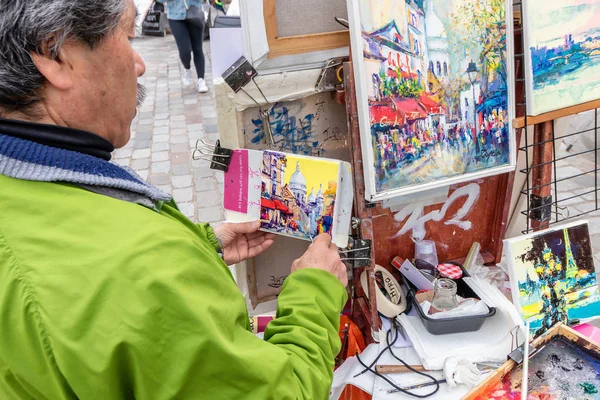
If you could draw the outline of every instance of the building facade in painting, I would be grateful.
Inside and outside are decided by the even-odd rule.
[[[307,191],[307,183],[302,171],[300,162],[296,162],[295,171],[287,183],[284,179],[288,161],[286,156],[281,153],[265,151],[263,155],[262,187],[261,198],[261,219],[262,227],[281,233],[310,238],[314,237],[321,233],[331,233],[332,226],[333,206],[335,195],[335,190],[332,194],[325,196],[322,184],[316,194],[313,186],[309,195]]]

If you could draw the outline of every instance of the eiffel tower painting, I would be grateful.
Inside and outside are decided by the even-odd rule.
[[[600,296],[587,223],[579,222],[511,239],[505,241],[513,299],[523,318],[530,321],[532,336],[537,337],[545,332],[558,322],[562,322],[572,325],[583,319],[600,315]]]
[[[566,264],[566,279],[575,279],[579,272],[579,268],[577,266],[574,258],[568,229],[564,229],[565,252]]]

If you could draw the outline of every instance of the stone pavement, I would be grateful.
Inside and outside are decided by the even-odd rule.
[[[210,170],[208,161],[191,160],[196,141],[201,138],[213,143],[219,138],[216,115],[212,94],[212,77],[208,41],[204,45],[207,62],[206,71],[206,79],[210,92],[206,94],[196,93],[195,85],[184,87],[181,78],[183,68],[179,60],[177,47],[171,34],[163,38],[157,37],[141,37],[134,39],[133,45],[145,61],[147,68],[145,75],[138,81],[148,89],[148,95],[132,125],[132,136],[130,142],[123,148],[115,151],[114,159],[117,163],[131,167],[145,179],[172,195],[179,205],[182,212],[195,222],[217,222],[223,220],[223,211],[221,206],[223,173]]]

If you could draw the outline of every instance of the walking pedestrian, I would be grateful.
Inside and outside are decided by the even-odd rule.
[[[205,24],[200,28],[186,19],[186,16],[188,8],[194,6],[202,10],[202,0],[156,0],[161,3],[166,3],[166,9],[169,26],[174,37],[179,51],[180,59],[184,67],[183,83],[186,87],[192,84],[192,74],[191,67],[192,55],[198,79],[196,87],[198,92],[203,93],[209,92],[205,80],[205,57],[203,51],[203,44]]]

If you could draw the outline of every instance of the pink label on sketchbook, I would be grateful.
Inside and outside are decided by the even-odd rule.
[[[228,170],[224,176],[224,207],[226,210],[243,213],[247,213],[248,209],[248,150],[234,150]]]

